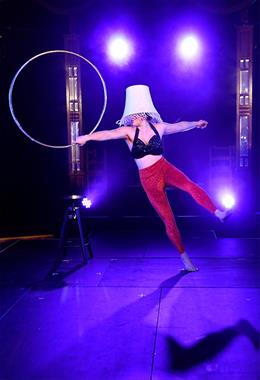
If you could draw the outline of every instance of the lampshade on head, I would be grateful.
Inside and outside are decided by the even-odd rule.
[[[162,121],[162,120],[158,112],[154,106],[151,96],[150,91],[148,86],[144,85],[134,85],[126,88],[126,95],[125,106],[123,114],[121,118],[117,123],[120,125],[131,125],[132,120],[138,117],[144,117],[148,118],[152,121],[157,123]]]

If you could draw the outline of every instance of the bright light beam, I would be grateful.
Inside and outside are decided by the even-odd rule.
[[[82,205],[86,208],[90,208],[92,204],[91,200],[86,197],[84,197],[82,201]]]
[[[235,203],[235,199],[233,195],[229,193],[225,193],[227,194],[224,194],[221,198],[223,206],[227,209],[232,209],[234,206],[236,202]]]
[[[195,60],[199,55],[201,49],[200,44],[198,38],[194,35],[187,35],[180,40],[177,46],[177,51],[179,55],[183,60],[190,61]]]
[[[110,38],[107,45],[107,53],[110,60],[112,62],[119,65],[124,65],[128,63],[130,59],[133,54],[133,46],[130,40],[125,37],[122,35],[118,35]]]

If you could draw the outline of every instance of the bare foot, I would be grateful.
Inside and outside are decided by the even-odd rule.
[[[226,209],[222,211],[220,210],[216,210],[215,213],[216,217],[219,218],[219,219],[223,224],[232,213],[232,210],[230,209]]]
[[[194,272],[199,270],[199,268],[195,267],[191,261],[187,253],[185,252],[181,254],[181,258],[184,265],[186,271],[190,272]]]

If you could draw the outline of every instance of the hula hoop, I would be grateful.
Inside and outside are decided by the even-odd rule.
[[[104,115],[107,105],[107,91],[106,87],[105,82],[101,74],[95,65],[83,56],[77,53],[65,50],[49,50],[51,51],[46,51],[34,56],[25,62],[18,70],[14,76],[11,83],[8,94],[9,108],[14,121],[22,133],[32,141],[36,143],[46,147],[58,149],[63,148],[68,148],[73,146],[76,144],[62,145],[52,145],[46,144],[40,141],[35,139],[28,134],[23,128],[17,118],[14,111],[13,102],[13,92],[14,86],[18,76],[27,65],[34,60],[40,57],[45,55],[57,53],[70,54],[78,57],[82,59],[86,62],[95,70],[99,77],[101,81],[103,90],[104,100],[102,111],[96,124],[89,134],[91,134],[97,129]]]

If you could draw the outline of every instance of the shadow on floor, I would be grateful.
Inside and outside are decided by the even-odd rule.
[[[236,338],[240,336],[246,336],[251,342],[256,350],[259,350],[259,344],[260,334],[252,325],[249,321],[242,319],[239,322],[232,326],[223,329],[217,332],[211,333],[209,334],[198,342],[190,347],[185,347],[178,343],[173,337],[169,336],[166,337],[166,345],[168,350],[169,360],[169,366],[168,371],[171,372],[188,370],[193,367],[214,357],[220,353]]]
[[[68,285],[65,280],[66,278],[67,277],[84,267],[87,264],[83,262],[76,264],[68,270],[68,269],[64,270],[62,267],[63,261],[59,260],[54,262],[53,266],[51,268],[42,280],[36,281],[28,285],[30,286],[32,291],[45,290],[53,290],[61,288],[68,286]]]
[[[122,307],[111,315],[100,320],[100,317],[91,319],[84,324],[84,330],[77,343],[75,343],[75,338],[71,337],[68,329],[67,335],[72,344],[61,353],[48,362],[48,365],[38,366],[29,376],[29,378],[46,379],[51,372],[53,378],[62,372],[64,380],[75,378],[81,379],[85,376],[90,379],[107,379],[120,380],[127,378],[147,378],[147,368],[151,368],[151,359],[154,348],[154,326],[148,326],[145,318],[152,315],[153,323],[155,326],[158,315],[158,305],[162,295],[162,287],[167,289],[163,294],[164,298],[178,282],[188,273],[181,270],[178,274],[161,283],[159,287],[147,295],[140,295],[138,299]],[[114,306],[119,301],[111,299],[104,288],[107,300],[100,305],[102,309],[112,310]],[[141,372],[146,370],[146,376],[142,377]],[[138,374],[139,377],[132,376],[133,373]]]

